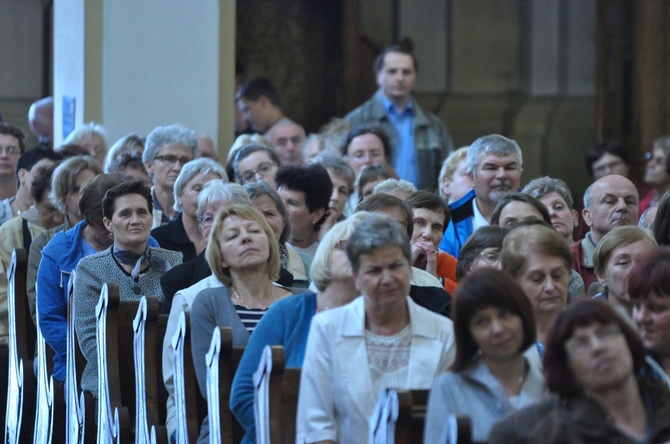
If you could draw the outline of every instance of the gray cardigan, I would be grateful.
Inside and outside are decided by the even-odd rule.
[[[209,349],[214,328],[221,326],[232,327],[233,347],[245,347],[249,339],[250,335],[240,319],[231,298],[228,285],[201,291],[195,299],[191,307],[190,322],[190,332],[192,355],[199,388],[203,397],[207,398],[207,369],[205,356]],[[208,443],[209,435],[208,418],[206,416],[201,426],[198,443]],[[295,293],[295,289],[288,289]]]
[[[75,329],[81,350],[87,362],[82,377],[81,385],[82,389],[88,391],[98,398],[97,373],[96,316],[95,310],[99,300],[102,287],[105,283],[114,282],[119,285],[120,301],[140,300],[142,296],[158,296],[163,299],[160,283],[161,273],[150,268],[140,278],[138,284],[141,290],[140,294],[135,293],[131,284],[131,278],[114,259],[110,248],[104,251],[82,258],[77,265],[74,284]],[[153,254],[166,260],[173,266],[180,264],[182,260],[182,253],[156,248],[151,248]]]

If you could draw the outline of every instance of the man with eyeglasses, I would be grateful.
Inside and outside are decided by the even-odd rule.
[[[147,137],[142,158],[147,171],[152,179],[153,183],[152,192],[154,209],[153,216],[153,228],[166,224],[177,215],[174,209],[174,184],[183,166],[194,159],[197,147],[197,140],[196,133],[180,124],[155,128]]]

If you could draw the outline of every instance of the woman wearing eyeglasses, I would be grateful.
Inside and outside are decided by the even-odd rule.
[[[232,165],[235,177],[238,183],[243,185],[260,180],[264,180],[276,188],[275,179],[275,175],[280,164],[280,161],[276,153],[269,147],[265,145],[257,143],[253,143],[240,147],[232,161]]]
[[[155,128],[147,137],[142,159],[149,174],[153,181],[152,193],[154,210],[153,215],[153,228],[167,224],[176,214],[174,207],[175,202],[174,193],[174,186],[183,166],[194,158],[197,147],[197,140],[194,132],[179,124]]]
[[[488,225],[475,230],[464,245],[461,250],[456,270],[457,279],[460,281],[466,277],[469,273],[481,268],[501,268],[500,261],[500,257],[503,241],[510,229],[495,225]]]
[[[181,170],[174,184],[174,206],[177,216],[165,225],[152,229],[152,235],[159,243],[162,248],[183,253],[183,262],[194,259],[206,248],[207,239],[202,235],[197,216],[197,203],[198,197],[205,184],[213,180],[222,180],[227,183],[227,176],[224,169],[218,162],[208,158],[200,158],[187,163]]]
[[[640,215],[649,207],[657,204],[664,193],[670,189],[670,136],[663,136],[654,141],[652,151],[646,154],[647,164],[644,179],[645,183],[653,187],[655,191],[641,198],[640,205]]]
[[[645,371],[645,352],[639,335],[630,324],[617,314],[611,306],[602,301],[592,300],[576,304],[559,315],[548,336],[544,361],[545,380],[549,389],[561,398],[561,405],[543,418],[533,429],[529,443],[664,443],[670,441],[670,393],[662,381],[650,378]]]

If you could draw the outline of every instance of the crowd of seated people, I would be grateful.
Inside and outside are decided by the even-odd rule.
[[[122,301],[157,295],[168,318],[161,367],[168,396],[166,424],[170,443],[176,440],[175,372],[171,344],[181,312],[190,313],[192,358],[201,394],[207,397],[205,356],[216,326],[232,327],[234,346],[246,348],[231,389],[230,407],[245,432],[244,443],[256,442],[253,377],[265,345],[283,345],[287,366],[302,368],[295,424],[297,442],[368,442],[370,416],[385,389],[430,389],[423,442],[445,442],[455,432],[451,416],[470,416],[474,441],[492,442],[664,442],[670,439],[670,257],[670,210],[668,135],[653,142],[644,182],[628,179],[630,159],[620,143],[601,143],[588,152],[587,164],[594,180],[577,200],[562,177],[526,177],[522,189],[523,150],[515,140],[498,134],[483,135],[455,152],[443,122],[419,105],[412,93],[416,76],[415,57],[403,47],[392,46],[374,63],[380,90],[366,103],[312,136],[285,115],[274,87],[265,79],[252,79],[241,88],[236,101],[253,134],[241,134],[232,147],[217,147],[209,137],[180,124],[158,126],[144,138],[133,131],[112,144],[102,126],[92,123],[76,129],[61,147],[26,149],[24,134],[14,124],[0,124],[0,345],[8,340],[6,272],[13,247],[29,250],[28,298],[34,320],[53,353],[53,378],[61,384],[65,378],[68,283],[73,272],[76,338],[87,363],[80,387],[98,397],[94,310],[104,283],[117,282]],[[208,440],[208,420],[201,424],[200,443]]]

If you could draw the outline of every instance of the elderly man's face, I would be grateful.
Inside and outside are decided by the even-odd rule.
[[[509,193],[519,189],[520,185],[521,167],[518,159],[515,154],[502,155],[488,154],[481,158],[475,173],[472,177],[478,201],[479,199],[496,203],[504,196]]]
[[[273,145],[282,165],[298,165],[302,163],[301,152],[305,137],[304,131],[299,125],[292,123],[280,123],[273,126],[267,134]]]
[[[590,207],[583,210],[583,216],[586,223],[596,235],[596,243],[603,236],[616,227],[636,224],[638,219],[638,209],[639,199],[637,190],[631,181],[621,176],[611,175],[600,179],[593,184]]]

